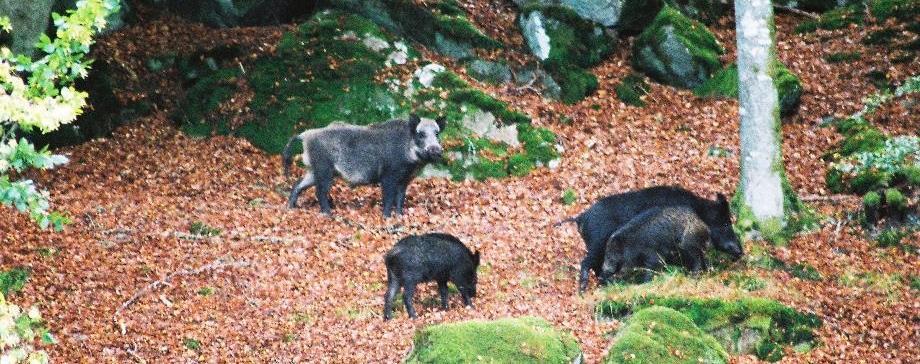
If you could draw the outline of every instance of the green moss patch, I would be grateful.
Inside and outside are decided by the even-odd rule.
[[[704,332],[685,315],[672,309],[658,306],[653,306],[638,311],[629,318],[624,327],[619,330],[604,362],[609,363],[658,363],[663,364],[676,363],[728,363],[728,354],[715,338]]]
[[[869,5],[870,11],[875,18],[881,22],[891,18],[907,21],[916,19],[917,16],[920,16],[920,1],[914,0],[870,0]]]
[[[862,5],[857,4],[833,9],[822,14],[819,19],[806,21],[796,26],[795,33],[805,33],[812,32],[818,29],[832,30],[837,29],[841,29],[851,24],[863,24],[864,14]]]
[[[11,292],[18,292],[23,289],[31,273],[30,269],[23,267],[16,267],[6,271],[0,271],[0,292],[4,297],[9,297]]]
[[[634,74],[630,74],[623,79],[615,88],[616,96],[622,101],[627,104],[639,107],[645,106],[644,96],[650,91],[649,85],[647,84],[642,76]]]
[[[655,19],[638,37],[634,44],[632,60],[633,66],[659,82],[683,88],[693,88],[703,83],[715,72],[721,69],[720,57],[725,51],[711,32],[702,24],[686,17],[679,11],[669,6],[664,6]]]
[[[835,53],[829,54],[823,58],[829,63],[847,63],[855,61],[861,59],[861,52],[837,52]]]
[[[777,61],[774,78],[774,84],[776,85],[779,98],[780,109],[781,115],[785,116],[794,113],[799,103],[803,90],[800,79],[786,67]],[[736,63],[733,63],[725,68],[717,72],[710,78],[698,86],[693,90],[696,95],[702,97],[717,97],[738,98],[738,72]]]
[[[821,325],[820,319],[812,314],[804,314],[773,300],[763,298],[745,297],[736,299],[699,298],[648,295],[632,297],[624,300],[603,300],[595,307],[598,317],[610,319],[621,319],[632,314],[637,315],[649,307],[665,307],[682,313],[701,329],[714,337],[729,352],[736,354],[753,354],[762,360],[775,361],[783,358],[783,346],[794,346],[801,349],[815,345],[816,339],[813,331]]]
[[[581,356],[581,351],[574,337],[570,334],[557,332],[552,326],[542,319],[529,317],[483,321],[477,320],[428,326],[418,331],[414,339],[414,348],[405,361],[407,363],[469,363],[478,362],[511,363],[570,363]]]
[[[824,158],[832,163],[826,175],[826,182],[830,190],[838,193],[847,192],[863,195],[863,202],[867,223],[872,224],[884,217],[890,217],[909,222],[911,214],[904,213],[911,210],[917,204],[916,191],[920,183],[920,138],[912,135],[891,136],[887,135],[867,121],[866,117],[871,116],[877,109],[890,102],[899,102],[895,95],[901,96],[920,92],[920,79],[915,78],[909,80],[895,91],[895,94],[883,93],[867,99],[867,103],[863,110],[848,118],[834,122],[837,129],[844,137],[839,146],[827,153]]]

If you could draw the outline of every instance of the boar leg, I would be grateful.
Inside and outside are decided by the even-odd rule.
[[[472,307],[472,298],[462,290],[461,291],[461,295],[463,302],[466,307]]]
[[[383,213],[384,217],[390,217],[395,204],[398,193],[398,184],[396,180],[391,177],[386,177],[381,182],[382,193]]]
[[[644,267],[644,271],[640,280],[642,283],[649,282],[653,278],[656,271],[662,267],[662,263],[661,258],[657,255],[650,255],[646,254],[643,261],[641,264],[643,269]]]
[[[438,289],[440,296],[442,309],[447,310],[449,306],[448,297],[448,290],[447,281],[446,280],[442,281],[438,281]]]
[[[397,195],[395,199],[396,207],[396,212],[398,215],[402,215],[408,186],[408,182],[400,184],[398,188]]]
[[[314,184],[314,178],[312,172],[307,172],[304,177],[293,186],[288,202],[288,208],[296,208],[297,200],[300,194],[304,189],[308,188]]]
[[[687,265],[686,268],[690,271],[694,273],[706,270],[708,265],[704,254],[702,250],[697,248],[689,248],[691,249],[686,249],[681,252]]]
[[[325,173],[321,174],[317,171],[314,171],[314,176],[316,188],[316,196],[320,206],[321,212],[325,214],[331,214],[332,207],[331,205],[330,192],[333,181],[333,176]]]
[[[392,316],[392,309],[393,301],[400,288],[400,285],[397,279],[388,271],[388,287],[384,297],[384,319],[389,320]]]
[[[414,308],[413,302],[416,286],[416,282],[407,282],[404,286],[404,292],[403,298],[406,309],[409,317],[414,319],[417,317],[416,312]]]

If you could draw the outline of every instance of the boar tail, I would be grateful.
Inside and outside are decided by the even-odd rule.
[[[289,176],[290,172],[290,168],[293,158],[292,151],[295,141],[302,140],[302,136],[299,134],[291,138],[285,147],[282,153],[282,157],[284,172],[285,177]]]
[[[566,223],[573,222],[577,223],[579,218],[579,216],[573,216],[560,221],[553,224],[554,227],[558,227]]]

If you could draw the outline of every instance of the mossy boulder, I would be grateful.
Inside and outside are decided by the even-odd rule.
[[[502,62],[491,61],[480,59],[474,59],[466,65],[467,73],[472,77],[480,81],[496,84],[506,83],[511,81],[513,76],[511,69],[506,63]]]
[[[800,79],[786,67],[781,63],[777,61],[774,79],[774,83],[777,89],[779,99],[780,111],[782,116],[791,115],[797,110],[803,91]],[[701,97],[715,97],[738,98],[738,72],[736,63],[733,63],[714,74],[711,78],[698,86],[693,90],[695,94]]]
[[[524,9],[534,6],[560,6],[572,10],[581,18],[608,28],[613,28],[628,33],[638,33],[657,13],[663,4],[662,0],[513,0],[519,8]]]
[[[683,314],[705,332],[711,335],[728,351],[735,354],[753,354],[762,360],[777,361],[783,357],[783,346],[793,346],[800,351],[814,346],[817,341],[813,331],[821,325],[820,319],[812,314],[802,313],[771,299],[748,297],[739,299],[693,298],[674,296],[643,295],[624,298],[602,300],[595,309],[599,317],[619,319],[632,315],[636,315],[649,307],[657,306],[670,308]]]
[[[55,0],[33,0],[29,1],[11,0],[0,0],[0,14],[9,18],[12,25],[12,31],[10,35],[1,30],[0,45],[8,46],[14,54],[22,54],[31,57],[35,52],[39,38],[48,28],[52,6]]]
[[[327,2],[332,6],[362,15],[390,32],[412,39],[436,50],[443,55],[457,59],[467,59],[476,55],[476,49],[493,49],[502,47],[501,43],[486,35],[469,21],[465,12],[455,0],[440,0],[424,2],[418,2],[410,0],[342,0]]]
[[[433,175],[449,174],[456,179],[482,179],[525,174],[536,167],[549,166],[558,158],[554,134],[548,130],[531,126],[529,116],[512,109],[505,103],[473,87],[455,74],[436,64],[425,65],[412,75],[378,77],[382,74],[398,74],[398,70],[419,59],[419,53],[400,38],[383,30],[367,18],[337,11],[323,11],[282,37],[275,55],[258,59],[244,74],[238,66],[227,65],[196,79],[189,88],[176,116],[187,134],[202,137],[218,134],[239,136],[247,139],[255,146],[269,153],[280,153],[290,137],[306,128],[323,127],[334,121],[363,125],[380,122],[415,112],[426,117],[445,116],[448,125],[442,133],[442,144],[449,153],[447,162],[434,167]],[[484,127],[482,136],[463,126],[463,119],[483,113],[494,126]]]
[[[559,332],[542,319],[530,317],[508,318],[491,321],[475,320],[429,326],[418,331],[415,336],[413,349],[404,363],[469,363],[478,362],[501,363],[571,363],[579,361],[582,355],[578,344],[571,334]]]
[[[571,9],[561,6],[530,5],[523,8],[518,21],[531,52],[538,58],[561,89],[560,99],[567,103],[575,103],[597,89],[597,78],[585,69],[599,63],[615,49],[615,39],[609,35],[601,25],[583,19]]]
[[[702,24],[688,18],[675,8],[668,6],[664,6],[652,23],[639,35],[634,44],[632,60],[633,66],[659,82],[682,88],[694,88],[708,80],[713,73],[721,69],[720,56],[725,52],[712,33]]]
[[[619,330],[604,362],[609,363],[642,363],[657,364],[728,363],[728,354],[715,338],[703,331],[687,316],[673,309],[658,306],[654,306],[637,311],[626,322],[624,327]]]

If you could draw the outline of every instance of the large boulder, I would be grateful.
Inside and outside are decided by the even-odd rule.
[[[682,88],[694,88],[708,80],[713,73],[721,69],[720,57],[725,51],[710,31],[702,24],[688,18],[675,8],[666,5],[655,18],[651,25],[642,32],[634,43],[632,60],[633,66],[659,82]]]
[[[414,40],[434,49],[446,56],[457,59],[469,59],[476,55],[476,48],[487,49],[500,48],[502,44],[486,35],[468,20],[466,12],[453,0],[431,1],[427,3],[418,3],[406,0],[343,0],[329,2],[330,5],[362,15],[389,31]]]
[[[22,54],[30,57],[34,54],[36,45],[41,35],[47,30],[49,23],[51,10],[55,0],[31,0],[27,1],[15,0],[0,0],[0,14],[8,17],[12,24],[12,32],[8,39],[2,39],[2,44],[7,46],[16,54]]]
[[[557,332],[548,322],[538,318],[526,317],[522,318],[508,318],[491,321],[474,320],[462,322],[440,324],[427,327],[418,331],[415,337],[413,349],[405,361],[405,363],[529,363],[570,363],[581,362],[582,356],[580,349],[574,337],[570,334]]]
[[[597,64],[615,49],[615,40],[600,24],[582,19],[571,9],[560,6],[531,5],[523,8],[518,21],[531,52],[540,60],[560,88],[560,99],[567,103],[574,103],[594,91],[597,87],[596,77],[584,69]]]
[[[655,306],[640,310],[632,315],[618,332],[604,362],[611,363],[687,364],[696,363],[727,363],[729,358],[727,353],[717,340],[702,330],[687,316],[670,308]]]
[[[815,330],[822,325],[820,319],[814,314],[800,312],[777,301],[758,297],[730,298],[703,298],[661,295],[676,286],[658,285],[639,290],[612,290],[607,292],[610,298],[601,300],[596,307],[597,316],[602,319],[628,319],[627,327],[621,330],[617,337],[632,336],[627,332],[640,330],[655,321],[666,322],[681,322],[680,327],[687,327],[686,318],[699,329],[686,329],[695,337],[699,337],[711,343],[711,338],[730,353],[737,355],[756,355],[759,359],[774,362],[782,358],[788,347],[800,352],[809,350],[816,342]],[[632,345],[638,340],[616,341],[607,359],[621,359],[631,353],[641,357],[640,351],[647,350],[645,360],[650,363],[660,363],[675,362],[658,358],[655,353],[664,345],[688,353],[687,349],[679,347],[684,339],[658,340],[654,337],[667,331],[653,331],[648,345]],[[689,360],[676,362],[697,363],[693,355],[684,357]],[[686,316],[680,318],[668,309],[677,311]],[[738,292],[721,293],[735,297]]]
[[[581,18],[609,28],[615,28],[619,31],[627,33],[636,33],[644,28],[655,16],[663,4],[662,0],[513,0],[522,9],[534,6],[560,6],[572,10]]]
[[[780,110],[782,116],[792,115],[797,109],[803,92],[800,78],[779,61],[777,61],[774,79],[774,83],[777,88],[779,98]],[[694,93],[702,97],[717,97],[738,98],[738,72],[736,63],[732,63],[712,76],[709,80],[694,88]]]

